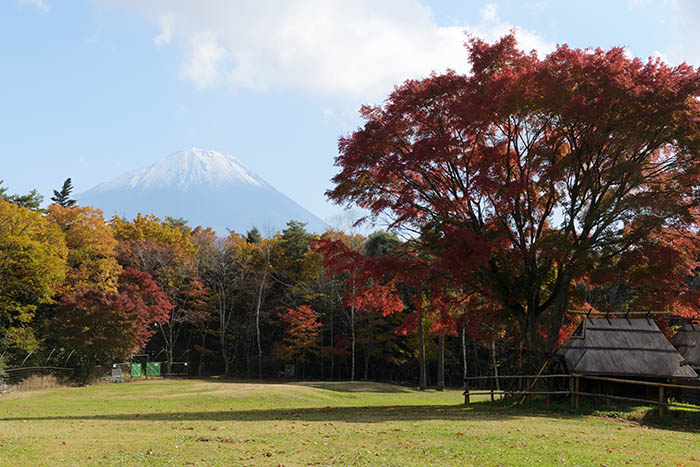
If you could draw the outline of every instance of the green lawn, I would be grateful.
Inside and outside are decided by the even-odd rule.
[[[387,466],[430,465],[700,465],[700,428],[697,416],[686,412],[671,413],[663,423],[678,425],[664,428],[647,425],[659,421],[640,408],[602,413],[588,406],[586,415],[570,414],[566,400],[547,409],[544,403],[533,403],[523,409],[504,402],[482,402],[464,407],[460,391],[420,392],[401,387],[374,383],[327,383],[265,384],[203,380],[154,380],[150,381],[16,393],[0,396],[0,465],[276,465],[374,464]]]

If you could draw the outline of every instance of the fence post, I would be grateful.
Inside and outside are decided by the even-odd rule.
[[[492,376],[491,375],[489,379],[490,383],[490,396],[491,402],[494,402],[494,377]]]
[[[464,385],[464,404],[467,405],[470,403],[469,384],[467,380],[465,378]]]
[[[579,393],[580,385],[580,377],[576,375],[575,380],[575,392],[574,390],[575,396],[575,409],[578,410],[579,408],[579,403],[580,397]]]
[[[659,386],[659,417],[663,417],[664,413],[665,405],[664,389],[664,386],[660,385]]]
[[[525,389],[528,393],[531,392],[533,388],[532,385],[532,378],[528,376],[526,379],[526,385]],[[526,400],[530,401],[529,400],[532,398],[528,395],[525,395]]]
[[[575,394],[574,381],[574,377],[572,374],[569,379],[569,386],[571,399],[570,404],[572,409],[576,408],[575,407]]]

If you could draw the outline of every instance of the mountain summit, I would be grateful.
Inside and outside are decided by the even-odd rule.
[[[78,196],[80,204],[102,208],[107,218],[115,214],[129,218],[135,217],[137,213],[154,214],[160,217],[183,217],[192,226],[212,227],[221,235],[227,235],[229,229],[243,234],[255,225],[263,232],[282,229],[290,219],[307,223],[307,229],[321,233],[327,227],[324,222],[245,167],[235,157],[211,150],[193,148],[188,150],[175,153],[146,167],[132,171],[100,184]]]

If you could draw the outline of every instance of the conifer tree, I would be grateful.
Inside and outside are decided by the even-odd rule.
[[[63,207],[70,207],[76,205],[76,200],[70,198],[70,195],[73,189],[71,178],[67,178],[64,183],[60,191],[54,190],[54,195],[51,199],[54,203],[59,205]]]

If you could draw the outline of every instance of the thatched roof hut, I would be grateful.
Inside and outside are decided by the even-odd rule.
[[[557,352],[565,358],[569,371],[576,374],[614,376],[633,378],[694,378],[698,375],[691,367],[685,364],[682,356],[660,330],[652,319],[630,319],[586,318],[567,341]]]
[[[671,341],[684,358],[690,350],[700,341],[700,324],[693,323],[689,323],[683,325],[672,338]]]
[[[678,351],[687,360],[691,353],[696,353],[700,352],[700,324],[689,323],[682,326],[672,338],[671,341]]]

